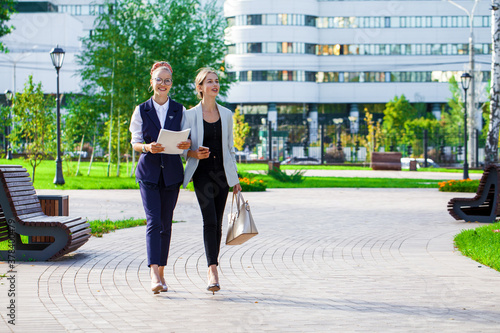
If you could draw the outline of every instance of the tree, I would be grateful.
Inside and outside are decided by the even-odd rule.
[[[489,165],[489,164],[498,163],[498,146],[500,127],[500,10],[499,12],[500,6],[493,0],[492,1],[492,46],[491,84],[490,97],[490,109],[488,133],[485,148],[485,167]]]
[[[250,126],[244,120],[244,115],[239,113],[239,107],[237,107],[233,116],[233,126],[234,146],[238,151],[242,151],[244,146],[246,137],[250,131]]]
[[[416,119],[418,112],[416,108],[411,105],[404,95],[400,97],[396,97],[391,101],[387,103],[384,111],[384,115],[382,127],[386,146],[391,146],[395,147],[398,143],[404,143],[406,144],[411,142],[413,138],[408,136],[407,125],[406,123],[410,120]]]
[[[47,155],[54,152],[55,145],[54,144],[55,132],[54,128],[55,120],[53,109],[55,105],[55,101],[50,98],[45,98],[43,92],[41,83],[34,84],[32,75],[30,75],[25,85],[22,93],[16,93],[15,102],[13,108],[13,121],[15,125],[10,137],[12,143],[22,143],[33,170],[32,175],[34,182],[36,168]]]
[[[366,148],[367,152],[366,160],[371,160],[371,155],[374,151],[378,151],[380,145],[380,141],[382,132],[380,122],[375,122],[373,119],[373,114],[367,111],[364,119],[367,126],[368,132],[366,138],[361,138],[360,143],[362,145]]]
[[[65,98],[67,112],[63,115],[64,125],[62,139],[63,137],[63,145],[67,151],[81,150],[76,148],[76,145],[81,145],[83,139],[83,144],[88,143],[91,148],[92,146],[92,157],[96,147],[95,142],[95,138],[102,135],[103,131],[104,122],[97,110],[98,106],[95,99],[88,98],[84,95],[68,94]]]
[[[171,97],[188,108],[197,104],[193,83],[198,68],[209,66],[221,71],[220,79],[222,97],[228,91],[230,80],[226,77],[223,60],[225,54],[224,33],[226,23],[221,11],[213,0],[201,8],[199,0],[160,0],[152,2],[137,0],[118,0],[107,4],[109,10],[98,17],[93,35],[83,40],[84,51],[78,58],[78,63],[82,66],[83,90],[87,97],[98,101],[96,112],[105,116],[107,129],[109,135],[104,145],[109,147],[109,162],[118,160],[120,153],[130,151],[130,137],[128,129],[131,114],[136,105],[148,99],[152,94],[148,91],[151,65],[156,61],[163,60],[169,61],[173,69],[173,86],[171,90]]]
[[[444,112],[442,113],[440,122],[441,126],[441,130],[443,134],[447,139],[448,144],[456,145],[460,145],[463,135],[464,103],[462,99],[461,87],[459,87],[459,84],[453,75],[449,81],[449,89],[452,95],[452,97],[448,99],[449,112]]]
[[[15,12],[14,5],[14,0],[2,0],[2,2],[0,5],[0,37],[1,37],[8,34],[12,31],[14,27],[12,26],[7,25],[7,23],[10,19],[11,15]],[[7,50],[4,44],[0,41],[0,52],[6,52]]]

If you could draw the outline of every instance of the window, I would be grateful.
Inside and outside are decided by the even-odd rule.
[[[247,53],[262,53],[262,43],[248,43],[247,46]]]
[[[384,27],[386,28],[390,28],[391,26],[391,18],[389,17],[385,17],[384,20],[385,20],[385,24]]]
[[[247,15],[247,25],[262,25],[262,15]]]
[[[313,44],[306,43],[305,46],[305,53],[308,54],[316,54],[315,50],[316,46],[317,45]]]
[[[308,26],[314,26],[312,27],[316,26],[316,18],[317,17],[313,16],[306,15],[305,18],[305,25]]]

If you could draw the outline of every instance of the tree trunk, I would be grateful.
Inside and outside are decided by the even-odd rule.
[[[485,167],[489,165],[489,164],[498,163],[498,145],[500,125],[500,43],[500,7],[492,0],[492,18],[491,22],[492,30],[492,63],[491,88],[489,126],[485,149]]]
[[[82,152],[84,141],[85,134],[84,136],[83,134],[82,138],[79,152],[79,156],[78,160],[77,169],[75,175],[76,176],[78,176],[79,172],[80,164],[81,160]]]
[[[118,126],[117,127],[117,172],[116,176],[119,177],[120,175],[120,162],[121,158],[120,145],[120,130],[121,126],[120,121],[120,108],[118,108],[117,122]]]
[[[108,147],[108,158],[107,173],[107,177],[110,177],[111,158],[112,152],[112,134],[113,114],[113,108],[114,88],[114,58],[113,60],[113,67],[112,71],[111,90],[110,111],[109,126]]]
[[[94,133],[92,145],[92,151],[89,166],[87,177],[88,176],[90,175],[91,168],[93,161],[94,154],[95,150],[95,143],[96,135],[97,125],[94,132]]]
[[[32,183],[36,182],[35,181],[35,180],[36,164],[37,163],[33,164],[32,165]]]

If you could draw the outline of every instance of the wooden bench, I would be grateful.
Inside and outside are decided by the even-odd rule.
[[[402,167],[401,166],[401,160],[402,154],[399,152],[372,152],[371,159],[370,167],[374,170],[396,170],[401,171]]]
[[[453,198],[448,203],[448,208],[449,214],[457,220],[463,220],[469,222],[495,222],[496,218],[500,215],[499,192],[500,166],[494,164],[487,167],[484,171],[475,197],[471,198]]]
[[[14,253],[16,261],[37,260],[53,260],[77,249],[90,239],[90,226],[86,219],[78,217],[56,216],[48,216],[43,213],[39,198],[37,196],[28,173],[22,166],[10,165],[0,165],[0,241],[10,240],[15,242],[13,251],[0,251],[0,260],[11,260]],[[31,241],[26,244],[21,241],[20,235],[31,236],[28,238],[39,237],[37,242]]]

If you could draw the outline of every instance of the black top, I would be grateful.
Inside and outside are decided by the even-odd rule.
[[[222,129],[220,117],[216,122],[210,123],[204,120],[203,123],[204,129],[203,146],[208,147],[210,151],[210,155],[207,159],[203,159],[199,161],[199,166],[204,167],[214,168],[218,168],[223,167],[222,140]]]

